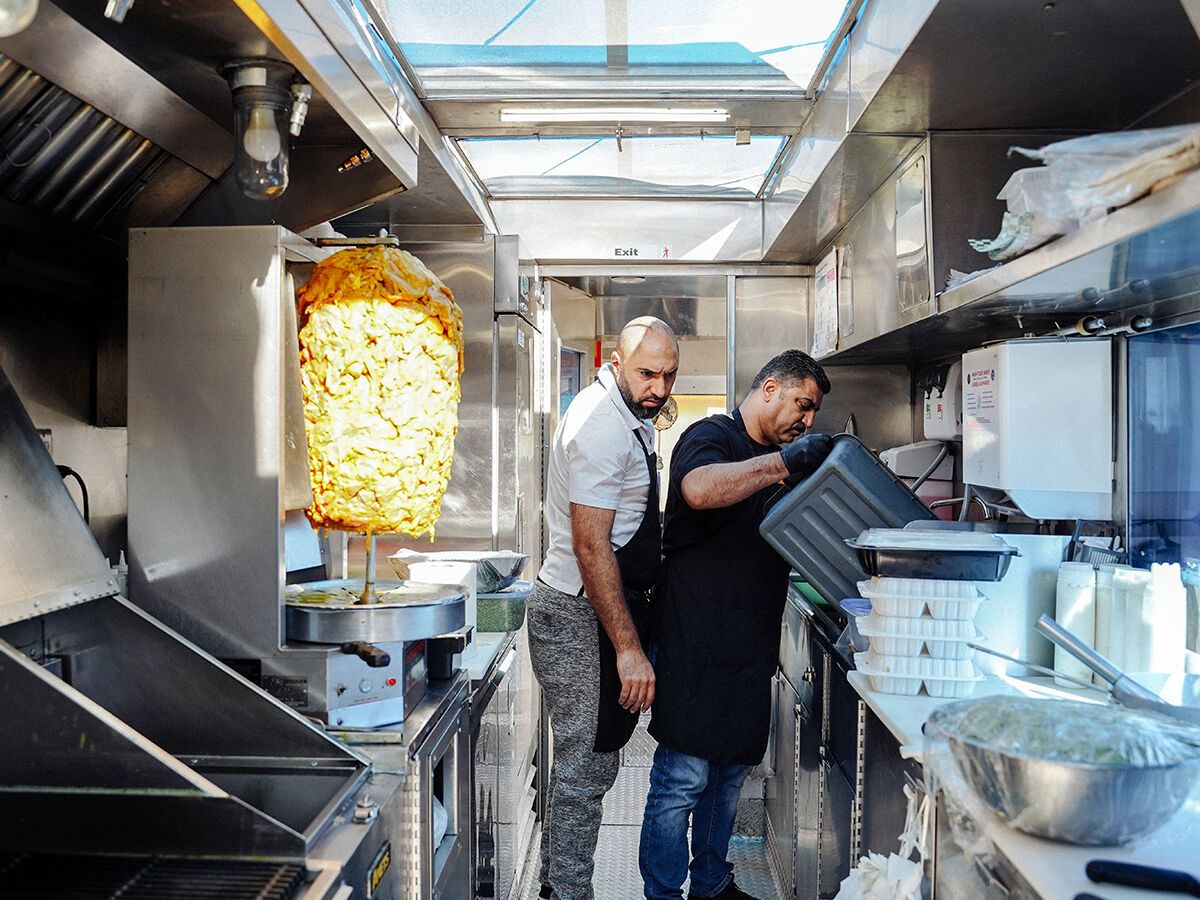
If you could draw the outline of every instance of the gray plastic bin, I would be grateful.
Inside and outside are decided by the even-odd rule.
[[[913,521],[935,519],[934,513],[890,470],[856,436],[839,433],[831,453],[815,473],[796,486],[772,507],[760,525],[760,533],[822,596],[836,606],[844,598],[859,597],[857,582],[867,578],[855,550],[844,543],[868,528],[901,527]]]

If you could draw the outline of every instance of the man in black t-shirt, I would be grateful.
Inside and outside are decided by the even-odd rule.
[[[654,595],[658,645],[655,663],[657,686],[649,732],[657,741],[638,854],[647,899],[668,900],[682,897],[682,883],[690,875],[689,900],[750,898],[735,885],[727,855],[740,790],[748,772],[765,755],[770,723],[770,681],[776,665],[789,566],[758,533],[769,500],[783,483],[810,476],[830,452],[834,440],[824,433],[800,437],[811,425],[830,384],[821,366],[800,350],[788,350],[768,362],[756,377],[743,403],[730,415],[712,416],[693,425],[682,435],[673,453],[663,538],[664,561]],[[689,819],[692,832],[690,857],[687,839]]]

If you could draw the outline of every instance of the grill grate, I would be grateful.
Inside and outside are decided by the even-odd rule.
[[[203,900],[208,897],[223,900],[293,900],[305,878],[302,865],[263,862],[42,854],[0,854],[0,900],[108,900]]]

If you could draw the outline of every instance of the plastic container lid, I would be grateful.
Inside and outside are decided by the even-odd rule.
[[[870,614],[872,609],[870,601],[866,599],[856,598],[848,598],[840,601],[839,605],[843,611],[850,615],[859,616],[866,616]]]
[[[856,542],[859,546],[878,549],[905,549],[939,551],[1007,552],[1016,553],[1015,548],[1005,542],[999,535],[980,532],[929,530],[914,528],[869,528],[859,533]]]

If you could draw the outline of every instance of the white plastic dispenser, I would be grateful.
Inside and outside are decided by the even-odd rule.
[[[943,441],[931,440],[893,447],[880,452],[880,459],[897,475],[903,478],[916,478],[922,475],[935,461],[945,445]],[[931,479],[948,481],[953,479],[953,457],[947,453],[930,476]]]
[[[1052,338],[1009,341],[969,352],[963,356],[962,383],[963,425],[963,482],[1004,490],[1028,517],[1044,519],[1110,519],[1113,487],[1111,346],[1107,339],[1067,340]]]
[[[943,388],[930,385],[925,392],[923,414],[925,439],[933,441],[941,441],[957,439],[962,433],[961,392],[960,388],[962,365],[962,360],[956,360],[949,368]]]

